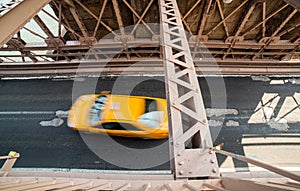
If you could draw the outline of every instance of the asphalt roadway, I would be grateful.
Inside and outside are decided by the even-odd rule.
[[[90,93],[98,93],[104,90],[109,90],[114,93],[160,97],[165,97],[165,89],[162,77],[125,77],[121,78],[111,77],[100,78],[92,77],[82,77],[78,78],[21,79],[0,79],[0,155],[6,155],[10,150],[18,151],[21,155],[14,167],[84,169],[113,170],[138,169],[169,170],[169,161],[168,140],[154,140],[113,137],[74,132],[66,125],[67,113],[73,101],[80,95]],[[257,158],[273,164],[285,167],[300,167],[300,79],[289,77],[265,77],[259,76],[249,77],[213,77],[199,78],[200,84],[212,134],[214,145],[224,143],[224,150]],[[240,169],[249,168],[247,164],[221,156],[217,156],[220,167]]]

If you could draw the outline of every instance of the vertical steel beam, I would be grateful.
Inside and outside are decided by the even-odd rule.
[[[265,37],[266,31],[266,20],[265,22],[266,16],[266,8],[267,10],[266,6],[266,2],[263,2],[262,11],[262,21],[263,19],[262,28],[262,37]]]
[[[166,93],[168,102],[169,120],[169,137],[170,147],[171,169],[176,179],[182,178],[219,176],[218,167],[215,154],[210,149],[212,142],[200,89],[195,69],[179,11],[176,0],[159,0],[161,23],[162,47],[164,55],[165,78],[166,84]],[[187,146],[192,140],[193,148],[188,149]]]

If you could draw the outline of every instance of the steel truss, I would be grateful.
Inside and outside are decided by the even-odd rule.
[[[45,0],[31,4],[31,0],[12,0],[0,7],[0,25],[5,27],[0,28],[0,45],[6,44],[0,50],[0,63],[22,62],[25,64],[49,61],[49,65],[62,60],[74,60],[83,58],[91,46],[101,39],[104,34],[110,33],[111,35],[108,40],[111,45],[106,44],[97,56],[100,60],[114,53],[110,46],[122,47],[125,51],[116,56],[117,58],[124,57],[129,62],[137,58],[156,59],[161,57],[159,35],[159,31],[148,23],[157,23],[158,8],[154,0],[150,0],[137,3],[128,0],[100,1],[95,1],[94,5],[81,0]],[[300,24],[299,20],[300,16],[297,0],[282,0],[276,3],[270,0],[261,1],[241,0],[235,1],[235,5],[227,6],[219,0],[198,0],[190,1],[186,4],[180,3],[179,8],[182,14],[181,18],[185,28],[189,35],[189,43],[194,59],[204,59],[208,56],[213,56],[218,64],[222,65],[226,62],[248,62],[252,68],[259,69],[255,62],[260,62],[262,66],[266,60],[274,66],[269,66],[276,69],[276,65],[284,65],[288,67],[288,63],[282,61],[299,59],[299,39],[298,34]],[[39,16],[34,16],[48,1],[55,14],[55,16],[45,9],[41,11],[49,16],[57,25],[58,36],[53,34],[54,28],[48,28]],[[35,22],[46,35],[37,34],[34,29],[22,26],[33,17]],[[44,42],[26,42],[23,31],[29,32],[36,37],[44,40]],[[199,49],[199,41],[207,48],[207,50]],[[128,31],[123,29],[130,25],[135,26]],[[67,33],[62,35],[63,27]],[[277,22],[278,17],[283,19]],[[126,19],[129,15],[132,19]],[[120,31],[114,31],[118,27]],[[253,15],[262,15],[257,17]],[[135,47],[131,46],[136,43]]]
[[[200,177],[218,176],[219,173],[215,155],[210,149],[212,143],[201,93],[188,43],[182,23],[176,0],[160,0],[159,7],[160,5],[161,26],[162,46],[164,54],[164,61],[166,88],[169,111],[169,137],[171,161],[172,161],[171,168],[174,174],[175,178]],[[185,148],[192,141],[192,149]]]

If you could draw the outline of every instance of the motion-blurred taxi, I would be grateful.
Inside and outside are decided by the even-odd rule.
[[[139,96],[116,95],[114,94],[103,93],[97,94],[84,95],[78,98],[73,105],[70,110],[68,118],[68,126],[77,131],[81,131],[93,133],[107,134],[113,136],[134,137],[141,138],[162,139],[168,137],[168,127],[167,104],[165,99],[149,97]]]

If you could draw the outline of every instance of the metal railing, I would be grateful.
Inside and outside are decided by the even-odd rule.
[[[10,151],[8,155],[6,156],[0,156],[0,160],[6,160],[1,169],[0,173],[0,177],[6,177],[8,173],[12,168],[14,165],[16,161],[20,156],[20,154],[14,151]]]

